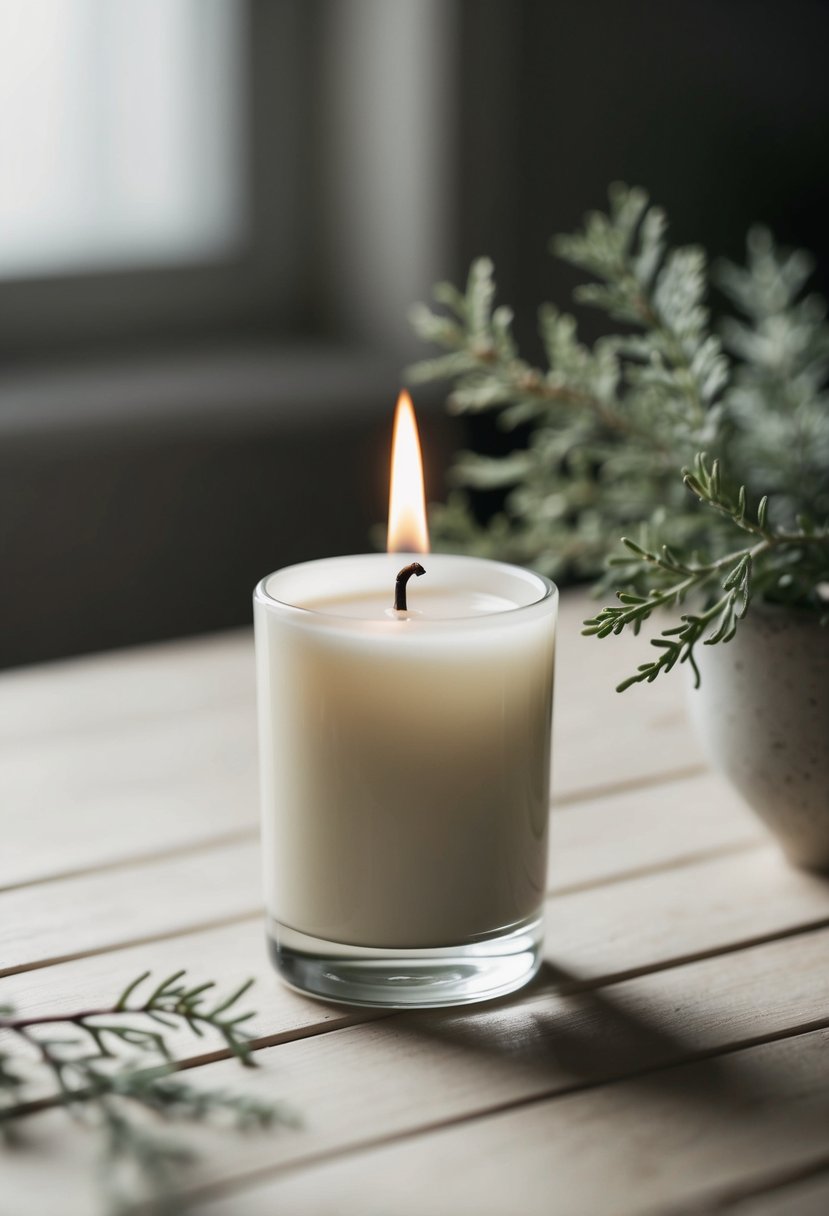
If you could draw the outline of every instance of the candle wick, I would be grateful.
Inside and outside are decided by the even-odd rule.
[[[406,586],[408,581],[413,575],[419,577],[426,573],[423,567],[419,562],[414,562],[400,570],[396,578],[394,608],[398,611],[407,611],[407,595]]]

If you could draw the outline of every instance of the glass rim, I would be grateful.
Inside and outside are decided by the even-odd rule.
[[[545,576],[520,566],[472,555],[384,553],[346,555],[317,559],[282,567],[267,574],[255,585],[253,602],[286,619],[315,628],[362,633],[398,633],[401,624],[407,625],[407,631],[435,633],[439,632],[487,628],[491,629],[519,623],[535,617],[545,616],[557,608],[559,596],[558,586]],[[300,605],[279,597],[268,590],[268,583],[277,575],[298,573],[304,568],[345,565],[357,560],[379,565],[391,557],[405,565],[410,560],[436,561],[488,566],[537,587],[540,594],[530,602],[495,611],[445,618],[425,618],[412,614],[401,620],[389,616],[385,618],[360,618]]]

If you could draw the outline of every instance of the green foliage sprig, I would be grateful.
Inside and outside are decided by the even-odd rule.
[[[254,1012],[239,1012],[239,1002],[252,986],[252,979],[227,995],[216,995],[213,981],[190,985],[182,969],[153,986],[146,971],[130,983],[114,1004],[71,1012],[35,1016],[21,1014],[10,1006],[0,1006],[0,1032],[17,1041],[18,1050],[0,1049],[0,1132],[10,1144],[21,1136],[21,1118],[52,1106],[63,1106],[76,1120],[95,1131],[99,1138],[103,1180],[114,1210],[122,1210],[139,1196],[150,1201],[155,1211],[166,1211],[170,1192],[181,1167],[193,1160],[189,1148],[155,1129],[147,1116],[194,1121],[222,1118],[241,1131],[296,1121],[286,1108],[241,1094],[191,1085],[178,1073],[166,1032],[185,1026],[198,1038],[210,1031],[246,1067],[254,1063],[245,1028]]]
[[[642,190],[612,186],[609,212],[589,214],[581,231],[554,240],[554,252],[594,278],[576,289],[576,301],[599,308],[625,329],[587,346],[578,340],[575,319],[548,304],[540,308],[539,326],[548,365],[536,368],[521,358],[512,334],[511,310],[496,305],[492,264],[485,258],[473,263],[465,293],[443,283],[434,291],[441,311],[418,305],[412,317],[419,334],[445,351],[409,370],[412,381],[447,378],[454,383],[448,404],[459,414],[493,409],[502,428],[529,427],[529,441],[501,458],[462,452],[451,471],[456,488],[445,506],[432,509],[433,530],[438,546],[516,561],[554,577],[600,577],[599,590],[615,589],[619,602],[585,623],[585,631],[602,637],[641,625],[655,609],[695,599],[696,609],[653,641],[660,654],[619,687],[648,680],[693,657],[695,644],[729,641],[754,595],[825,612],[820,589],[829,579],[829,401],[825,389],[829,349],[825,302],[801,293],[811,268],[806,254],[779,252],[765,229],[749,233],[747,268],[723,264],[717,280],[743,318],[729,318],[713,333],[707,301],[709,273],[705,253],[698,247],[668,248],[666,216]],[[476,521],[469,491],[506,490],[505,509],[484,527]],[[618,538],[633,531],[622,556],[612,556]]]
[[[747,513],[746,488],[741,486],[735,501],[722,488],[718,461],[709,468],[704,454],[699,454],[694,471],[684,470],[684,482],[698,499],[733,522],[736,527],[755,537],[755,543],[708,562],[685,562],[664,544],[658,554],[645,549],[628,538],[622,538],[630,556],[609,559],[610,567],[626,567],[627,581],[632,584],[645,575],[652,585],[646,595],[625,589],[617,593],[619,604],[603,608],[599,614],[585,621],[584,634],[605,637],[632,625],[635,633],[657,608],[668,608],[683,603],[689,594],[716,587],[703,610],[682,615],[680,624],[666,629],[650,643],[660,652],[658,658],[643,664],[617,687],[620,692],[638,682],[651,682],[663,671],[668,672],[679,662],[688,660],[694,672],[695,683],[699,685],[699,671],[693,654],[694,646],[701,641],[711,645],[731,640],[748,609],[752,591],[752,577],[755,564],[762,556],[778,549],[803,550],[812,544],[825,545],[827,537],[821,534],[790,533],[767,526],[768,496],[761,499],[754,517]]]

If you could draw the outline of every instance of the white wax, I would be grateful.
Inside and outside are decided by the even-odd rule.
[[[408,614],[391,612],[396,572],[413,558],[395,554],[337,558],[288,568],[264,579],[255,595],[266,904],[271,918],[283,926],[334,943],[403,949],[462,945],[520,924],[537,914],[543,901],[546,873],[552,688],[556,593],[546,581],[517,568],[478,559],[433,555],[421,558],[427,575],[408,581]]]
[[[454,591],[437,591],[412,578],[408,585],[408,612],[397,613],[393,606],[393,591],[382,598],[377,593],[351,596],[335,596],[310,600],[302,606],[312,611],[329,615],[367,620],[380,620],[385,617],[394,620],[406,619],[436,621],[464,618],[507,611],[517,607],[515,602],[503,596],[478,592]]]

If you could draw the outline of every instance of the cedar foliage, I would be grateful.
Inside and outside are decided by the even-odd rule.
[[[803,293],[812,265],[806,253],[778,249],[769,231],[756,227],[748,233],[746,267],[724,263],[711,272],[704,249],[668,245],[666,216],[640,188],[612,185],[608,212],[589,213],[580,231],[553,239],[553,251],[591,278],[576,289],[576,302],[600,309],[619,329],[589,345],[579,340],[575,318],[547,303],[538,312],[546,365],[537,368],[522,358],[512,332],[512,312],[497,302],[493,266],[485,257],[473,263],[464,292],[444,282],[435,288],[436,309],[419,304],[411,315],[419,335],[443,350],[410,369],[411,381],[450,380],[449,408],[458,413],[493,411],[506,432],[521,424],[529,430],[529,441],[498,458],[463,451],[452,468],[453,493],[431,512],[436,546],[526,564],[554,578],[598,578],[599,592],[616,591],[617,602],[586,622],[584,631],[602,636],[641,626],[656,608],[693,602],[680,624],[653,640],[659,654],[619,687],[650,679],[693,656],[695,644],[728,641],[755,596],[825,615],[829,574],[829,334],[824,300]],[[476,490],[505,489],[505,509],[484,527],[476,520],[472,497]],[[714,329],[707,297],[712,279],[736,312]]]

